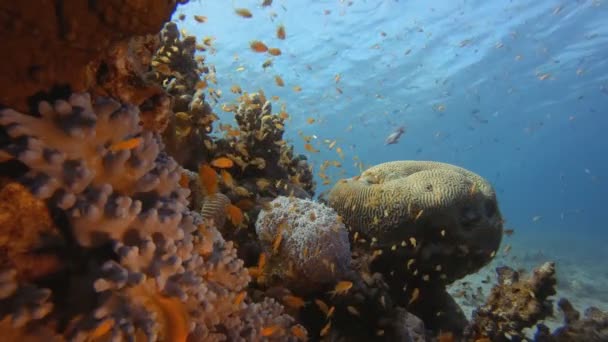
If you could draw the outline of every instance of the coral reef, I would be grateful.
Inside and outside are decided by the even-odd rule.
[[[147,80],[162,86],[173,99],[172,109],[175,114],[171,116],[168,129],[164,132],[164,140],[167,146],[168,153],[181,165],[192,170],[196,169],[200,163],[211,158],[210,149],[213,140],[207,135],[212,132],[212,125],[218,118],[212,111],[211,107],[205,100],[205,90],[207,82],[201,77],[209,74],[210,70],[204,63],[204,59],[195,56],[197,45],[195,36],[182,37],[175,23],[167,22],[159,35],[160,45],[154,54],[151,64],[153,72],[147,74]]]
[[[394,161],[374,166],[355,178],[339,181],[328,195],[328,202],[344,219],[345,223],[357,233],[356,245],[378,251],[378,267],[382,267],[386,276],[422,279],[427,282],[449,283],[477,270],[491,260],[500,244],[502,233],[502,221],[493,189],[489,183],[474,173],[452,165],[434,162],[412,161]]]
[[[525,279],[519,279],[519,272],[505,266],[497,268],[498,278],[498,284],[494,286],[485,304],[474,311],[472,320],[465,331],[465,336],[475,339],[484,338],[489,338],[493,341],[503,341],[520,340],[526,337],[522,329],[532,326],[541,320],[551,315],[553,310],[552,301],[548,298],[555,294],[555,265],[548,262],[534,270],[531,276]]]
[[[334,283],[344,278],[350,267],[351,256],[347,230],[333,210],[321,204],[302,199],[279,196],[270,203],[270,209],[261,211],[256,222],[256,232],[265,253],[269,256],[265,272],[268,278],[280,278],[280,283],[296,292],[308,292],[317,290],[325,285]]]
[[[544,326],[543,324],[539,324],[537,333],[535,337],[535,341],[542,342],[556,342],[579,341],[598,342],[608,340],[608,313],[602,311],[592,306],[586,310],[582,319],[580,318],[580,314],[567,299],[562,298],[558,302],[558,306],[564,315],[564,326],[557,329],[551,334],[548,327]]]
[[[238,174],[238,178],[243,187],[262,196],[273,198],[280,195],[308,198],[314,195],[315,184],[313,180],[312,170],[304,155],[294,156],[293,147],[283,140],[285,113],[272,114],[272,105],[266,98],[263,92],[249,94],[245,92],[240,98],[240,102],[235,111],[235,116],[238,126],[236,130],[229,126],[222,127],[226,132],[224,138],[217,141],[217,153],[230,157],[241,170]]]
[[[16,289],[6,285],[17,281],[14,270],[2,270],[5,314],[19,325],[49,326],[49,320],[57,319],[70,322],[67,328],[59,332],[75,340],[82,340],[90,336],[110,336],[114,338],[144,336],[149,340],[185,340],[189,334],[207,340],[248,340],[259,337],[266,326],[278,326],[272,337],[288,338],[293,319],[281,313],[281,306],[269,299],[254,304],[245,298],[249,276],[232,243],[226,242],[213,226],[203,225],[200,216],[187,208],[188,190],[180,186],[180,167],[164,153],[159,135],[142,129],[139,125],[139,111],[137,107],[101,97],[91,99],[88,94],[72,94],[68,100],[59,100],[52,104],[43,101],[39,106],[39,118],[8,109],[0,112],[0,123],[11,138],[2,150],[27,166],[29,170],[20,179],[36,196],[65,214],[70,234],[77,242],[70,248],[92,252],[85,271],[71,268],[60,285],[68,298],[50,295],[59,288],[44,289],[20,281]],[[64,303],[82,297],[82,290],[86,293],[88,308],[77,314],[56,302]]]
[[[0,20],[3,24],[0,28],[0,40],[3,44],[3,62],[0,66],[0,101],[3,105],[25,111],[33,101],[28,100],[37,94],[53,91],[57,87],[68,87],[73,91],[88,91],[95,80],[98,69],[95,60],[101,56],[116,43],[135,36],[157,33],[175,8],[177,1],[134,1],[114,0],[99,2],[84,2],[76,0],[69,0],[57,2],[43,2],[27,0],[18,2],[3,2],[0,6]]]

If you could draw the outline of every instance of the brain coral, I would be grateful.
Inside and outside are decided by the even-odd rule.
[[[351,257],[347,231],[335,211],[325,205],[308,200],[290,197],[279,196],[270,203],[270,209],[261,211],[256,222],[256,232],[267,254],[271,255],[269,266],[271,275],[279,277],[292,288],[298,289],[315,290],[321,285],[334,282],[342,278],[349,268]]]
[[[8,318],[17,326],[66,326],[52,321],[58,317],[70,324],[60,333],[75,341],[88,340],[92,337],[107,340],[185,341],[189,336],[194,340],[214,341],[221,340],[239,341],[260,339],[262,328],[268,326],[281,327],[269,339],[289,340],[293,318],[282,313],[282,306],[269,298],[254,304],[246,296],[246,287],[250,278],[232,243],[225,241],[214,226],[203,226],[200,215],[188,209],[188,190],[179,185],[181,169],[165,152],[158,133],[145,132],[139,124],[138,107],[102,97],[92,99],[88,94],[76,93],[68,99],[39,105],[39,116],[32,116],[8,109],[0,111],[0,124],[9,136],[0,148],[4,155],[18,160],[30,169],[20,180],[37,198],[46,200],[49,206],[62,210],[67,219],[67,225],[76,242],[67,253],[75,253],[86,248],[91,256],[80,262],[86,265],[83,270],[72,270],[68,280],[57,288],[41,288],[27,282],[20,282],[14,269],[0,269],[0,320]],[[68,303],[80,306],[82,302],[89,302],[90,308],[74,317]],[[53,296],[55,289],[66,295]]]
[[[377,165],[363,172],[360,176],[338,182],[328,195],[328,202],[344,219],[345,223],[362,237],[358,241],[375,250],[379,250],[379,260],[385,261],[385,271],[398,274],[405,269],[406,276],[445,282],[450,282],[478,269],[491,260],[500,244],[502,233],[502,222],[494,191],[489,183],[479,176],[465,169],[444,163],[423,161],[395,161]]]

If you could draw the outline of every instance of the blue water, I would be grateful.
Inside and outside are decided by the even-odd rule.
[[[442,161],[465,167],[485,177],[495,186],[507,227],[516,229],[514,237],[505,239],[523,259],[539,253],[557,260],[563,277],[585,277],[587,283],[599,290],[595,304],[608,306],[608,272],[605,267],[591,268],[608,257],[608,232],[606,224],[608,185],[608,160],[606,156],[608,124],[608,0],[529,1],[446,0],[438,1],[374,0],[333,1],[275,0],[270,7],[261,8],[261,1],[194,1],[179,8],[174,17],[189,34],[214,37],[215,53],[206,55],[207,63],[216,65],[218,85],[210,85],[223,91],[222,103],[235,101],[229,86],[237,84],[250,93],[263,89],[267,96],[280,96],[274,104],[276,113],[284,102],[292,118],[287,124],[286,138],[302,153],[307,155],[317,173],[323,160],[340,160],[344,166],[327,170],[333,181],[360,173],[360,168],[388,161],[409,159]],[[261,64],[271,56],[250,51],[249,42],[255,39],[282,50],[283,54],[273,58],[273,66],[264,70]],[[384,146],[384,138],[400,125],[405,125],[408,130],[397,145]],[[319,153],[306,152],[301,135],[317,137],[312,143]],[[246,19],[234,14],[236,6],[250,9],[254,18]],[[328,150],[327,138],[345,151],[343,161],[334,150]],[[275,38],[277,24],[285,24],[287,40]],[[317,177],[317,194],[330,188]],[[279,74],[285,81],[284,89],[275,85],[274,77]],[[203,25],[193,20],[195,14],[209,17]],[[222,119],[228,122],[233,119],[224,112]],[[184,22],[177,19],[179,14],[186,14]],[[301,92],[294,92],[292,86],[301,86]],[[306,123],[309,117],[317,120],[312,124]],[[222,113],[218,104],[215,112]]]

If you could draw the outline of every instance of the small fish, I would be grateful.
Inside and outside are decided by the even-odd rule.
[[[335,286],[334,290],[333,290],[328,293],[332,295],[332,297],[333,297],[337,295],[341,295],[345,294],[352,288],[353,284],[352,282],[348,281],[339,281]]]
[[[243,291],[241,292],[235,296],[234,303],[236,306],[240,305],[243,301],[247,294],[247,292],[245,291]]]
[[[507,236],[509,236],[513,235],[514,231],[514,229],[506,229],[502,232]]]
[[[550,76],[551,78],[551,74],[549,73],[540,73],[542,74],[537,74],[537,78],[542,81],[543,81],[549,78]]]
[[[284,82],[282,78],[280,76],[276,75],[275,78],[275,82],[277,86],[282,87],[284,86]]]
[[[317,153],[320,151],[316,149],[309,143],[306,143],[304,146],[305,149],[309,152],[313,153]]]
[[[232,85],[230,89],[232,93],[238,94],[242,94],[242,90],[240,86],[238,85]]]
[[[327,335],[329,332],[331,328],[331,321],[324,326],[320,332],[320,336],[322,337]]]
[[[355,307],[351,306],[347,306],[347,311],[352,315],[356,316],[360,316],[360,313],[359,312]]]
[[[194,15],[194,19],[199,23],[203,23],[207,22],[207,18],[206,16],[198,15]]]
[[[143,140],[141,137],[135,137],[137,138],[133,138],[118,142],[111,145],[110,145],[108,149],[113,152],[115,152],[125,150],[130,150],[140,146]]]
[[[244,18],[250,18],[253,16],[250,10],[249,10],[245,8],[236,8],[235,11],[236,14]]]
[[[263,0],[262,5],[261,3],[262,7],[264,7],[271,6],[273,1],[271,0]]]
[[[398,143],[400,138],[405,132],[406,131],[404,126],[400,126],[392,133],[385,139],[385,145],[395,144]]]
[[[244,66],[240,66],[236,68],[235,71],[240,72],[241,72],[245,70],[245,67]]]
[[[536,222],[540,220],[542,217],[543,216],[538,215],[533,217],[532,218],[532,222]]]
[[[268,60],[264,61],[262,65],[263,69],[265,69],[271,66],[272,66],[273,62],[272,59],[266,59]]]
[[[292,88],[294,92],[299,92],[303,89],[299,86],[297,85]]]
[[[268,51],[268,47],[262,42],[258,40],[254,40],[250,42],[250,48],[255,52],[261,53],[266,52]]]
[[[415,288],[412,293],[411,297],[408,303],[408,307],[410,305],[418,299],[420,292],[421,291],[417,288]]]
[[[262,328],[261,333],[260,331],[261,336],[266,337],[272,336],[273,335],[280,330],[281,330],[281,326],[279,325],[273,325],[271,326],[270,326]]]
[[[308,124],[311,124],[315,122],[315,119],[313,118],[307,118],[307,120],[306,120]]]
[[[228,205],[227,205],[225,209],[227,216],[231,222],[234,226],[239,226],[243,221],[244,217],[242,212],[241,209],[234,205],[230,204]]]
[[[300,297],[291,295],[287,295],[282,298],[283,304],[287,306],[295,309],[299,309],[305,306],[306,302]]]
[[[315,299],[314,301],[315,303],[323,313],[324,315],[325,313],[326,317],[329,311],[329,308],[326,303],[319,299]]]
[[[268,51],[269,54],[273,56],[280,56],[282,53],[280,49],[278,48],[269,48]]]
[[[218,183],[217,174],[213,168],[206,164],[204,164],[199,167],[199,178],[202,184],[204,189],[206,190],[206,194],[209,195],[216,193],[218,190]]]
[[[234,166],[234,163],[232,159],[225,157],[220,157],[211,161],[211,165],[217,168],[226,169],[226,168],[230,168]]]
[[[283,40],[286,38],[286,34],[285,27],[283,25],[279,25],[277,28],[276,33],[277,38]]]

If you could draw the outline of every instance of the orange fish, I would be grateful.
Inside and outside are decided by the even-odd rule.
[[[234,303],[236,306],[240,305],[246,296],[246,291],[243,291],[241,292],[235,296]]]
[[[254,51],[260,53],[266,52],[268,51],[268,47],[262,42],[258,40],[254,40],[250,42],[250,48]]]
[[[284,82],[282,78],[281,77],[277,75],[276,77],[275,75],[275,82],[277,86],[282,87],[284,86]]]
[[[311,124],[315,122],[315,119],[313,118],[308,118],[307,121],[308,124]]]
[[[241,210],[246,211],[253,209],[255,207],[255,203],[254,201],[250,199],[245,198],[236,202],[235,205],[241,209]]]
[[[332,295],[332,296],[345,294],[352,288],[353,284],[352,282],[348,281],[341,281],[339,282],[338,282],[333,290],[328,293]]]
[[[108,333],[114,325],[115,323],[113,319],[106,319],[93,330],[89,336],[90,340],[97,340],[97,339],[101,340],[100,337],[101,337]]]
[[[305,306],[306,304],[304,300],[300,297],[291,295],[287,295],[282,298],[283,303],[287,306],[295,309],[299,309]]]
[[[268,51],[269,54],[274,56],[278,56],[282,54],[281,50],[278,48],[269,48]]]
[[[232,188],[234,187],[234,180],[231,175],[230,173],[223,169],[220,172],[221,177],[223,182],[227,187]]]
[[[299,86],[297,85],[293,87],[293,91],[295,92],[299,92],[303,89]]]
[[[418,299],[420,292],[418,288],[415,288],[412,293],[411,297],[408,303],[408,307],[410,305]]]
[[[283,25],[279,25],[277,28],[276,35],[278,39],[284,40],[286,38],[286,34],[285,27]]]
[[[207,194],[208,195],[215,194],[218,190],[218,183],[217,174],[213,168],[206,164],[204,164],[199,167],[199,179],[203,186]]]
[[[315,303],[323,313],[323,314],[327,315],[329,311],[329,308],[326,303],[319,299],[315,299],[314,301]]]
[[[309,143],[306,143],[304,146],[306,150],[312,153],[317,153],[320,151],[316,149]]]
[[[221,168],[223,169],[230,168],[234,166],[234,163],[232,159],[225,157],[221,157],[214,159],[211,163],[211,165],[217,168]]]
[[[327,335],[329,333],[331,326],[331,321],[324,326],[320,332],[320,336],[322,337]]]
[[[140,146],[143,141],[144,140],[140,137],[136,137],[115,143],[109,146],[109,150],[113,152],[115,152],[123,150],[130,150]]]
[[[197,83],[195,87],[198,90],[207,88],[208,85],[206,81],[203,80],[198,82]]]
[[[261,336],[266,337],[274,335],[274,334],[280,330],[281,330],[281,327],[278,325],[274,325],[270,326],[262,328],[261,332]]]
[[[199,23],[203,23],[207,22],[207,17],[205,16],[198,15],[194,15],[194,19]]]
[[[229,219],[233,225],[238,226],[243,222],[244,216],[242,212],[237,206],[230,204],[226,206],[225,210],[227,215]]]
[[[251,11],[245,8],[237,8],[236,10],[235,8],[235,13],[240,16],[244,18],[251,18],[252,16],[252,15]]]

